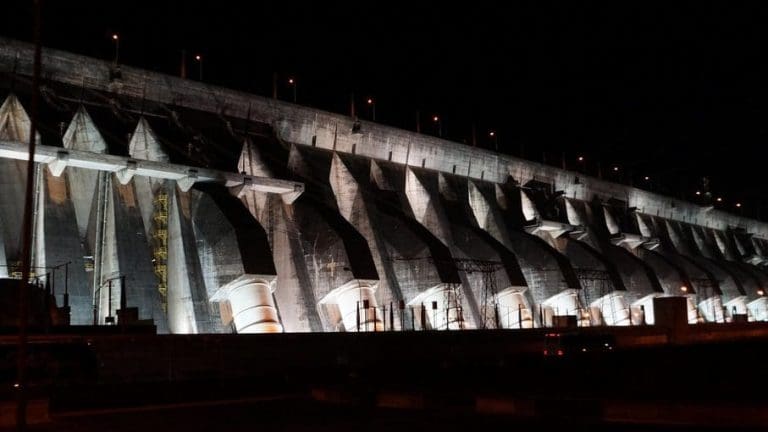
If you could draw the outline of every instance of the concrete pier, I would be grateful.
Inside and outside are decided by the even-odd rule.
[[[654,298],[685,297],[689,324],[768,320],[768,223],[557,168],[353,118],[124,66],[120,78],[110,73],[111,64],[55,50],[43,50],[43,72],[48,82],[42,104],[35,173],[34,264],[54,282],[57,302],[63,302],[63,288],[68,290],[73,323],[108,325],[119,307],[137,307],[140,320],[153,322],[161,333],[327,332],[489,329],[523,329],[575,323],[580,326],[641,326],[655,323]],[[20,258],[20,234],[29,121],[26,111],[32,91],[26,78],[31,72],[31,46],[0,38],[0,277],[13,277]]]

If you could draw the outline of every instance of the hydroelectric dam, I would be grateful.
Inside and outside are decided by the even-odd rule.
[[[560,326],[637,326],[654,324],[654,298],[685,297],[689,324],[768,320],[768,227],[766,223],[589,176],[363,120],[46,48],[43,52],[34,190],[33,265],[36,277],[51,286],[59,306],[67,293],[72,325],[113,325],[121,308],[138,308],[138,320],[152,321],[160,334],[214,333],[337,332],[505,328],[518,329]],[[30,118],[33,46],[0,37],[0,278],[18,277]]]

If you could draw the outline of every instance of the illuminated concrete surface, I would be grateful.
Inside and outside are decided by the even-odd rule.
[[[768,224],[645,191],[524,160],[318,110],[123,66],[117,72],[110,63],[47,49],[43,56],[44,85],[35,184],[34,263],[47,269],[67,262],[72,322],[107,324],[125,298],[129,307],[139,307],[139,319],[153,320],[162,333],[387,331],[426,327],[437,329],[526,328],[553,325],[558,315],[574,315],[579,325],[631,326],[654,323],[653,299],[662,296],[688,296],[690,323],[768,319]],[[11,275],[20,257],[20,232],[29,119],[31,48],[24,44],[0,38],[0,227],[0,277]],[[65,276],[59,268],[52,275],[61,302]]]

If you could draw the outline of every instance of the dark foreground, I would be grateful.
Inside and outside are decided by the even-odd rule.
[[[81,431],[112,431],[116,432],[163,431],[208,432],[212,430],[222,430],[240,432],[259,430],[268,431],[325,432],[350,431],[440,431],[511,430],[522,432],[560,430],[587,430],[600,432],[695,431],[765,430],[759,427],[745,428],[695,426],[615,424],[573,422],[556,418],[528,420],[500,415],[475,415],[447,410],[427,411],[408,411],[393,409],[375,409],[356,407],[342,407],[301,400],[288,399],[281,401],[268,401],[249,403],[234,403],[218,406],[169,408],[160,410],[83,415],[74,417],[57,417],[53,423],[31,427],[31,430],[72,432]]]
[[[313,430],[472,430],[515,427],[519,430],[548,430],[556,427],[598,430],[762,430],[768,428],[768,327],[757,323],[694,327],[683,334],[650,327],[620,329],[435,332],[340,334],[165,336],[133,334],[94,335],[84,329],[76,334],[36,336],[30,346],[29,418],[33,430],[88,431],[184,430]],[[11,337],[0,338],[3,406],[0,416],[5,425],[13,425],[15,347]]]

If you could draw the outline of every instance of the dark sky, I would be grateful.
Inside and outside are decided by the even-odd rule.
[[[492,129],[498,132],[500,151],[536,160],[559,166],[564,151],[569,168],[577,165],[576,156],[585,155],[589,173],[597,174],[597,160],[605,177],[651,189],[695,201],[703,176],[709,179],[712,197],[723,196],[720,208],[768,219],[768,196],[765,178],[768,110],[767,77],[768,7],[758,2],[541,2],[431,2],[359,1],[350,3],[271,1],[133,1],[44,1],[43,44],[105,59],[113,57],[112,31],[121,34],[121,63],[178,74],[181,48],[204,55],[204,81],[269,96],[273,70],[281,74],[281,98],[293,97],[284,82],[290,75],[298,80],[298,102],[338,112],[348,112],[350,93],[355,92],[362,118],[369,115],[362,102],[369,96],[375,98],[377,121],[415,130],[415,111],[422,111],[422,132],[434,133],[429,117],[440,114],[447,138],[471,143],[471,124],[476,122],[479,146],[493,147],[486,134]],[[31,1],[4,0],[0,34],[31,41]],[[197,78],[197,65],[190,61],[189,76]]]

